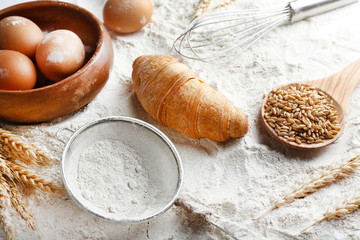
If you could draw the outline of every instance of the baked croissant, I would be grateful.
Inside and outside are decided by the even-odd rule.
[[[192,138],[207,138],[216,141],[225,141],[231,138],[237,138],[242,137],[247,133],[248,127],[248,123],[246,115],[238,108],[232,105],[226,97],[213,89],[199,78],[188,66],[177,61],[173,57],[166,55],[145,55],[137,58],[133,64],[133,68],[132,77],[136,94],[140,102],[144,108],[154,119],[176,131]]]

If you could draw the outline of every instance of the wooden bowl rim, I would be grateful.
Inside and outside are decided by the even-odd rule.
[[[84,15],[88,15],[96,24],[97,30],[99,33],[99,37],[95,51],[91,57],[82,68],[77,71],[71,75],[57,82],[52,83],[52,84],[37,88],[25,90],[1,90],[0,88],[0,93],[7,94],[22,95],[20,94],[34,93],[47,90],[51,88],[55,88],[59,86],[64,85],[71,81],[75,79],[84,72],[87,71],[88,67],[93,64],[93,63],[104,43],[104,28],[98,18],[92,13],[84,8],[74,4],[60,1],[38,1],[34,2],[27,2],[14,5],[1,10],[0,11],[0,15],[4,13],[10,12],[15,10],[28,9],[46,6],[52,6],[72,9],[77,11]]]

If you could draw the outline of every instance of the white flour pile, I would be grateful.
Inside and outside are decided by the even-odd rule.
[[[150,181],[148,173],[146,169],[145,162],[137,153],[134,149],[120,141],[112,140],[99,140],[84,149],[80,156],[77,168],[77,183],[83,197],[93,205],[110,213],[119,213],[125,218],[134,214],[138,215],[145,211],[151,204],[155,195],[162,189],[158,186],[150,186]]]
[[[172,140],[182,157],[184,168],[184,182],[181,195],[188,195],[203,207],[201,211],[213,212],[219,222],[241,239],[360,239],[360,210],[342,218],[323,222],[302,233],[302,229],[318,219],[327,208],[360,190],[359,183],[360,171],[309,196],[277,209],[255,222],[251,219],[267,208],[296,183],[308,177],[314,170],[340,160],[350,159],[360,153],[360,87],[355,89],[349,102],[344,133],[335,144],[319,150],[303,151],[287,148],[272,140],[260,123],[259,114],[264,94],[277,86],[287,83],[322,78],[342,69],[360,57],[359,3],[349,6],[290,25],[281,26],[262,39],[230,65],[213,65],[182,58],[170,49],[176,36],[189,24],[198,1],[171,1],[153,0],[154,14],[149,24],[139,32],[127,35],[121,35],[111,32],[115,54],[114,66],[108,82],[96,99],[79,111],[48,123],[32,125],[15,125],[0,123],[1,127],[23,136],[60,158],[64,145],[55,139],[55,132],[64,127],[77,129],[84,124],[99,118],[114,115],[120,115],[138,118],[156,126]],[[196,140],[183,136],[156,122],[143,110],[134,93],[131,79],[132,63],[136,57],[144,54],[169,54],[188,65],[215,89],[227,96],[232,103],[244,110],[249,119],[249,132],[244,138],[218,143],[206,139]],[[226,239],[224,234],[211,227],[191,227],[182,212],[176,207],[172,207],[164,214],[146,223],[127,225],[114,224],[96,218],[80,209],[68,196],[59,197],[40,193],[27,199],[37,220],[38,230],[33,232],[23,222],[14,217],[20,239],[208,239]],[[252,1],[238,0],[231,8],[271,7],[286,4],[285,0],[266,0]],[[101,19],[104,0],[67,0],[90,10]],[[60,168],[58,164],[42,172],[55,182],[61,183]],[[0,8],[6,5],[18,1],[1,1]]]

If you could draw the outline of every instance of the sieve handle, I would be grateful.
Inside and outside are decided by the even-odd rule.
[[[289,6],[292,12],[291,15],[291,22],[295,22],[306,18],[332,10],[355,2],[358,0],[296,0],[294,1],[289,2]]]
[[[70,131],[68,132],[74,133],[74,131],[68,128],[63,128],[59,130],[58,130],[55,136],[56,136],[57,140],[63,143],[63,144],[67,144],[65,143],[67,142],[60,137],[61,132],[66,131]]]

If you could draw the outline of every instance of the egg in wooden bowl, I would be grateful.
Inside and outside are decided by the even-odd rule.
[[[79,67],[70,76],[64,75],[63,79],[54,81],[49,79],[47,73],[43,74],[37,65],[35,57],[31,59],[36,67],[37,71],[37,80],[34,88],[23,90],[16,90],[0,89],[0,119],[10,122],[23,123],[36,123],[48,121],[71,113],[79,109],[92,101],[105,85],[108,79],[113,63],[114,54],[111,39],[108,32],[102,23],[90,12],[76,5],[58,1],[38,1],[19,4],[0,10],[0,21],[5,18],[12,16],[16,16],[28,19],[37,25],[41,29],[45,36],[52,32],[62,30],[70,31],[79,37],[84,47],[85,54]],[[52,59],[59,60],[59,55],[53,54]]]

